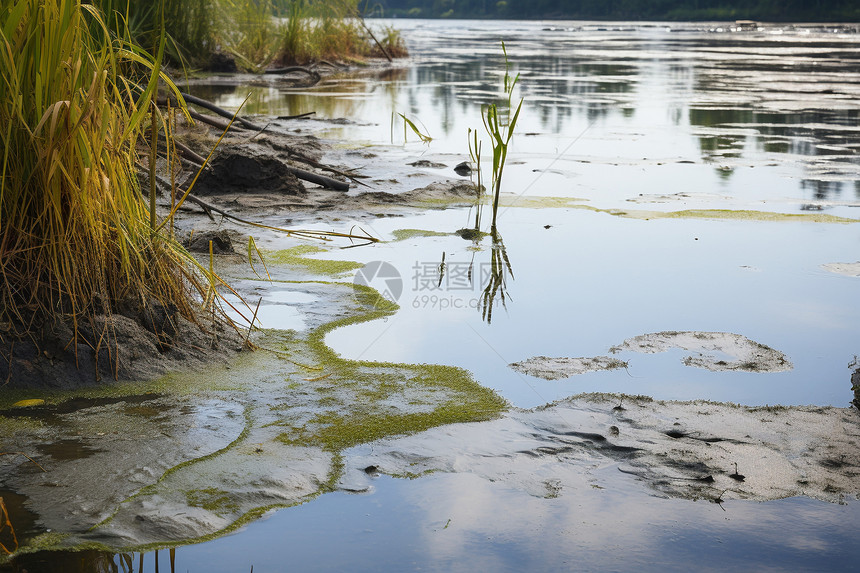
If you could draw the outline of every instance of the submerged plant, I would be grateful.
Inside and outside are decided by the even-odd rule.
[[[428,133],[424,132],[410,119],[405,115],[401,113],[396,113],[403,121],[403,131],[404,143],[408,142],[408,131],[411,130],[419,139],[424,144],[429,145],[433,138]],[[396,112],[392,112],[392,140],[393,142],[394,117]]]

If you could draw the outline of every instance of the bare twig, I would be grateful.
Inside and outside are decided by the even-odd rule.
[[[41,469],[43,472],[48,473],[39,463],[34,460],[29,456],[23,452],[0,452],[0,456],[7,455],[20,455],[25,457],[31,462]]]

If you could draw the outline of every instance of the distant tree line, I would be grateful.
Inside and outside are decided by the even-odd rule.
[[[388,17],[437,18],[550,19],[597,20],[702,21],[711,20],[725,21],[748,20],[774,22],[860,22],[860,2],[856,0],[528,0],[360,0],[360,5],[367,14]]]

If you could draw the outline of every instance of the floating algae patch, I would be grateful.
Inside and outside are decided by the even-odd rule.
[[[589,199],[572,197],[537,196],[501,194],[499,204],[504,207],[512,207],[530,209],[545,209],[564,208],[585,210],[625,218],[641,220],[660,219],[700,219],[780,222],[800,222],[842,224],[859,223],[860,219],[842,217],[819,212],[799,213],[785,213],[751,210],[713,209],[690,209],[674,211],[666,211],[608,208],[602,208],[584,204]],[[455,206],[463,203],[463,197],[435,197],[422,199],[422,203],[438,206]],[[483,195],[480,200],[481,204],[491,204],[489,195]]]
[[[833,223],[847,224],[860,222],[860,220],[821,213],[781,213],[750,210],[695,209],[669,212],[662,214],[662,218],[683,218],[687,219],[694,218],[741,220],[778,222],[800,222]]]
[[[571,197],[537,196],[502,194],[499,201],[500,206],[533,209],[568,208],[574,207],[579,208],[587,207],[580,203],[582,203],[589,200],[584,198]],[[485,202],[492,203],[489,199]]]
[[[450,233],[420,229],[398,229],[393,231],[392,230],[393,241],[396,242],[407,240],[413,238],[418,238],[440,236],[448,236]]]
[[[327,252],[327,249],[311,245],[300,245],[277,251],[265,251],[264,259],[268,265],[288,265],[302,268],[314,274],[329,276],[336,276],[363,267],[362,263],[351,261],[331,260],[307,258],[308,255]]]
[[[174,374],[136,390],[159,388],[159,393],[138,398],[113,396],[83,399],[50,397],[46,405],[8,412],[12,421],[25,420],[45,409],[40,424],[22,432],[4,434],[3,445],[7,450],[32,452],[34,460],[46,466],[44,473],[24,458],[0,467],[0,486],[28,495],[43,527],[59,534],[22,550],[100,547],[114,551],[172,546],[207,540],[227,533],[271,510],[301,504],[334,489],[343,472],[342,449],[382,438],[416,433],[443,424],[489,420],[499,417],[509,406],[496,393],[479,385],[466,370],[448,366],[382,363],[344,360],[324,344],[325,333],[341,326],[391,315],[397,307],[368,286],[315,282],[293,284],[317,296],[307,332],[268,330],[254,335],[258,351],[239,355],[229,366]],[[72,439],[84,442],[93,449],[77,459],[52,459],[52,444]],[[64,408],[65,402],[81,406]]]
[[[570,208],[584,209],[608,214],[624,218],[644,220],[657,219],[698,219],[783,222],[833,223],[844,224],[858,223],[860,220],[821,213],[782,213],[751,210],[707,209],[692,209],[666,212],[642,210],[603,209],[585,205],[571,205]]]

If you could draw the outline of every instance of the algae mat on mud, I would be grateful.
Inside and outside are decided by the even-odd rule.
[[[444,424],[495,419],[508,407],[497,394],[477,384],[466,370],[447,366],[383,363],[343,360],[322,343],[325,333],[338,326],[391,315],[397,306],[379,304],[378,292],[344,283],[259,281],[261,285],[287,286],[314,295],[314,308],[327,308],[305,332],[267,331],[256,341],[261,349],[238,358],[230,367],[168,376],[150,384],[121,386],[90,393],[89,398],[42,394],[47,403],[26,409],[7,409],[0,412],[0,427],[9,428],[2,442],[2,451],[24,451],[46,471],[41,471],[24,456],[5,460],[0,469],[1,486],[25,496],[45,529],[18,537],[22,550],[95,547],[126,550],[190,543],[224,534],[274,508],[300,504],[335,488],[343,470],[342,450],[371,440],[416,432]],[[79,456],[52,455],[52,444],[74,439]]]

